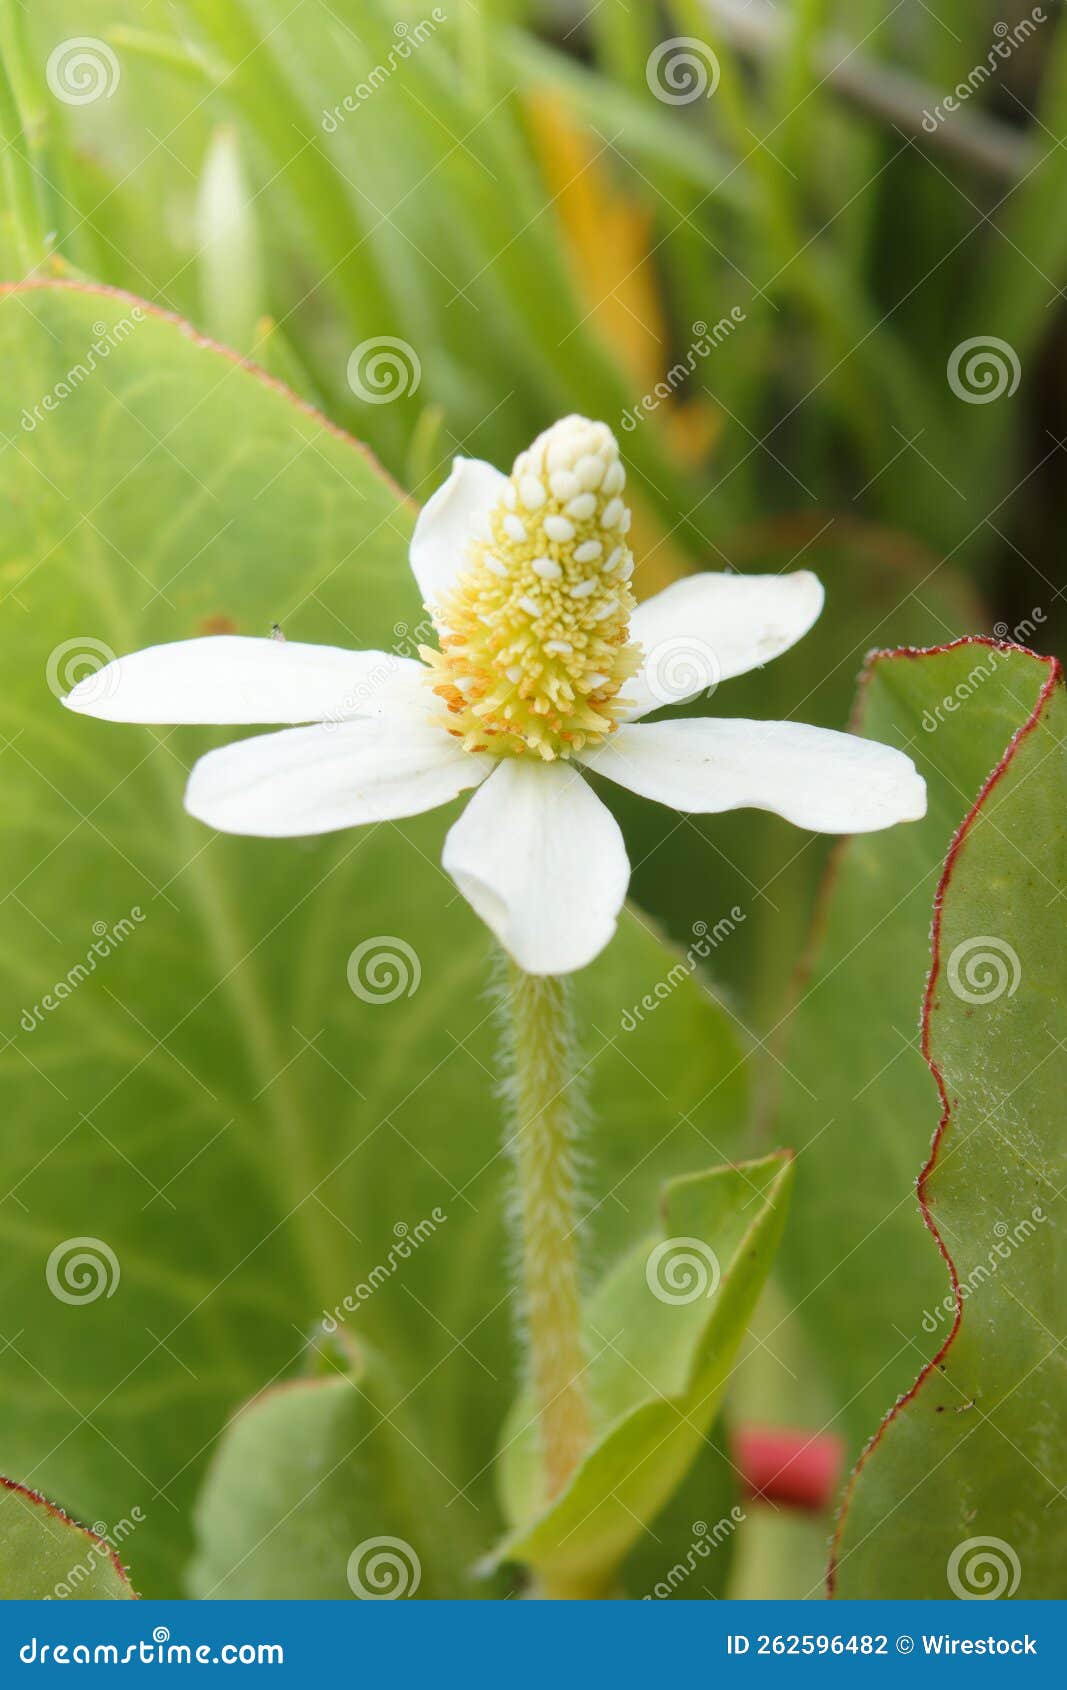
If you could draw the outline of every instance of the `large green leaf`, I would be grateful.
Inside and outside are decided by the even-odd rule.
[[[420,1461],[416,1471],[410,1459],[412,1432],[402,1398],[379,1357],[363,1346],[351,1365],[329,1376],[294,1380],[271,1388],[240,1411],[221,1438],[197,1507],[198,1552],[190,1578],[192,1595],[202,1598],[307,1599],[442,1598],[490,1593],[463,1561],[462,1527],[447,1510],[449,1482]]]
[[[349,1300],[349,1323],[386,1353],[421,1427],[410,1455],[417,1472],[447,1474],[457,1541],[482,1554],[500,1531],[489,1473],[499,1427],[513,1396],[513,1366],[492,1004],[487,998],[488,937],[438,865],[450,814],[296,843],[213,837],[181,810],[187,767],[220,734],[120,727],[66,714],[54,695],[104,656],[221,627],[258,635],[277,620],[291,636],[409,652],[421,612],[405,559],[413,515],[364,452],[278,388],[177,325],[114,294],[49,286],[0,299],[0,350],[6,377],[0,589],[5,595],[2,783],[7,872],[0,959],[6,1123],[0,1161],[7,1199],[0,1214],[0,1326],[17,1336],[0,1381],[0,1461],[86,1519],[145,1511],[129,1552],[139,1590],[175,1595],[190,1542],[190,1505],[218,1431],[240,1403],[298,1365],[313,1322]],[[680,974],[648,925],[628,916],[611,948],[576,983],[595,1133],[590,1149],[590,1268],[599,1272],[642,1232],[661,1179],[736,1153],[745,1101],[744,1057],[733,1031],[687,967]],[[347,977],[351,952],[365,943],[407,972],[396,993],[355,995]],[[100,1295],[63,1300],[50,1292],[46,1266],[60,1279],[71,1241],[96,1255]],[[654,1013],[625,1014],[660,986]],[[93,341],[111,346],[86,368]]]
[[[944,1114],[919,1188],[926,1215],[951,1265],[921,1324],[940,1333],[943,1347],[904,1401],[893,1410],[857,1472],[844,1512],[835,1556],[836,1590],[842,1596],[1063,1598],[1067,1593],[1067,1528],[1062,1505],[1062,1453],[1067,1432],[1065,1217],[1067,1147],[1062,1126],[1067,1058],[1062,1032],[1067,993],[1067,965],[1059,907],[1067,871],[1067,703],[1059,665],[1047,663],[1040,697],[961,829],[940,886],[924,1035]]]
[[[135,1597],[115,1549],[101,1533],[106,1528],[90,1531],[78,1525],[41,1496],[5,1478],[0,1478],[0,1600],[121,1600]]]
[[[781,1105],[775,1132],[797,1149],[797,1197],[779,1264],[790,1303],[811,1338],[830,1388],[834,1428],[847,1435],[853,1456],[941,1340],[943,1330],[924,1331],[921,1316],[945,1295],[944,1264],[918,1224],[914,1185],[929,1146],[936,1093],[918,1046],[917,1026],[929,957],[930,918],[941,869],[952,838],[985,780],[1029,716],[1048,674],[1042,659],[972,640],[943,651],[884,655],[873,661],[863,693],[859,730],[873,738],[907,747],[928,780],[930,812],[922,823],[851,840],[841,847],[828,880],[818,938],[782,1043]]]
[[[664,1193],[661,1230],[645,1238],[621,1261],[592,1298],[586,1316],[589,1394],[595,1441],[564,1491],[546,1506],[542,1491],[535,1416],[529,1397],[521,1398],[506,1428],[499,1469],[505,1511],[513,1528],[497,1555],[533,1566],[549,1588],[605,1595],[621,1559],[663,1507],[701,1449],[732,1372],[734,1358],[780,1239],[791,1185],[792,1157],[782,1154],[672,1181]]]

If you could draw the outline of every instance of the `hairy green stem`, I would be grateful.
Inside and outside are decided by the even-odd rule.
[[[575,1223],[576,1189],[575,1155],[576,1103],[571,1011],[565,979],[529,976],[512,963],[508,977],[514,1118],[510,1144],[516,1168],[518,1224],[521,1249],[520,1277],[530,1376],[536,1405],[546,1501],[561,1492],[589,1444],[590,1427],[585,1382],[586,1357],[582,1332],[579,1264]]]

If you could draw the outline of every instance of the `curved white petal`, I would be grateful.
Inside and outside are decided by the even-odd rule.
[[[81,680],[62,701],[70,710],[116,722],[207,725],[289,724],[343,719],[375,712],[385,689],[407,670],[420,670],[418,663],[380,651],[362,651],[293,641],[223,635],[196,638],[147,648],[118,658]]]
[[[632,720],[668,704],[681,704],[725,680],[761,666],[793,645],[811,628],[823,608],[824,590],[816,576],[805,570],[786,575],[740,575],[710,572],[680,580],[638,606],[631,620],[631,637],[643,647],[643,668],[623,689],[632,706],[625,715]]]
[[[319,724],[246,739],[206,754],[194,767],[185,794],[186,810],[219,831],[268,837],[296,837],[412,815],[437,807],[485,779],[495,766],[492,757],[464,752],[459,743],[421,709],[395,703],[382,718]]]
[[[849,834],[877,830],[903,821],[920,819],[926,812],[926,786],[909,757],[894,748],[847,734],[796,723],[706,718],[622,726],[610,739],[582,759],[589,767],[633,791],[685,813],[712,813],[747,807],[770,810],[797,825],[818,832]]]
[[[438,606],[467,560],[467,552],[479,518],[485,516],[499,500],[508,478],[493,466],[481,460],[457,457],[447,481],[434,493],[419,514],[410,547],[410,562],[424,602],[432,608]]]
[[[530,757],[503,758],[493,775],[475,795],[446,837],[442,863],[472,907],[523,969],[537,975],[570,973],[592,961],[612,938],[629,883],[629,865],[621,833],[614,818],[571,763],[537,763]]]

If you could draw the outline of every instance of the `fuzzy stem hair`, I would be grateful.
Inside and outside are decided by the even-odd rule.
[[[506,1003],[506,1095],[512,1111],[508,1145],[514,1161],[522,1316],[530,1382],[537,1409],[545,1500],[550,1500],[563,1489],[591,1441],[585,1378],[586,1356],[582,1328],[580,1273],[576,1223],[577,1181],[576,1142],[581,1106],[576,1075],[569,986],[564,978],[531,976],[510,963],[504,988]]]

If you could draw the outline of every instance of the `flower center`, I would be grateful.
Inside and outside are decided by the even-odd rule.
[[[532,753],[550,761],[599,743],[616,728],[625,705],[619,690],[639,666],[639,648],[628,642],[628,624],[635,603],[630,585],[634,562],[626,539],[631,515],[622,497],[626,477],[614,437],[607,425],[570,415],[543,433],[516,461],[501,498],[470,541],[469,562],[442,603],[431,607],[441,632],[440,649],[421,647],[434,690],[449,707],[448,731],[461,737],[465,749],[502,755]]]

